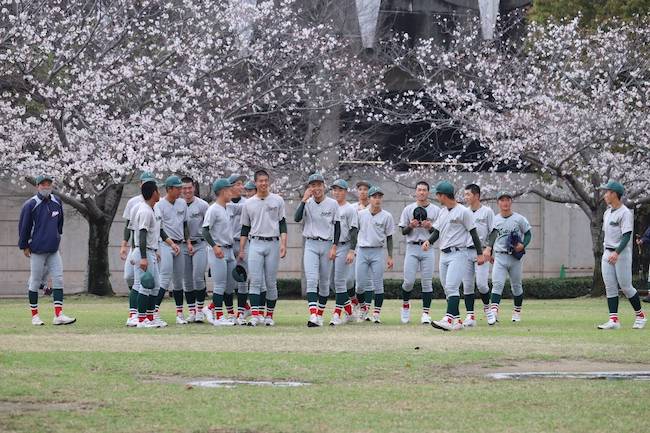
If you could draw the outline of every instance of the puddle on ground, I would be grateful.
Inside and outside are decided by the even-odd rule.
[[[272,387],[298,387],[311,385],[310,383],[293,381],[256,381],[240,380],[218,379],[212,380],[200,380],[188,382],[187,385],[193,387],[216,388],[233,388],[239,385],[265,386]]]
[[[632,371],[602,372],[563,372],[559,371],[545,372],[539,372],[508,372],[492,373],[485,376],[489,378],[499,380],[512,380],[535,379],[579,379],[602,380],[650,380],[650,371]]]

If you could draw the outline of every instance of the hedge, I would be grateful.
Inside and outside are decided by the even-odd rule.
[[[546,299],[562,299],[582,297],[590,293],[592,286],[592,277],[572,277],[563,279],[557,278],[527,278],[523,280],[524,293],[527,298]],[[278,288],[280,298],[301,298],[301,279],[279,279]],[[386,279],[384,283],[385,297],[389,299],[401,299],[401,288],[402,280]],[[438,279],[433,279],[434,299],[444,299],[444,292]],[[419,281],[417,281],[412,292],[412,298],[420,298],[421,288]],[[637,279],[634,286],[641,290],[646,290],[646,283]],[[504,297],[511,298],[510,283],[507,281],[504,291]],[[332,292],[331,297],[335,297]]]

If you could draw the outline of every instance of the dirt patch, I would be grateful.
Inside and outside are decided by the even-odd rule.
[[[554,373],[560,372],[571,373],[612,372],[645,372],[650,371],[650,365],[646,364],[636,363],[605,362],[599,361],[565,359],[550,361],[535,360],[517,361],[501,360],[497,362],[489,364],[485,363],[479,364],[464,365],[453,369],[452,374],[459,376],[484,376],[495,373],[545,372]]]
[[[80,402],[69,402],[27,401],[8,401],[0,400],[0,413],[19,413],[29,411],[47,411],[51,410],[58,411],[87,411],[96,409],[98,405],[90,403]]]

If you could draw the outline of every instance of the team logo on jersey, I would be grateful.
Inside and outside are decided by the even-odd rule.
[[[331,211],[322,211],[321,214],[321,216],[325,217],[329,217],[333,215],[333,212]]]
[[[181,216],[185,214],[185,211],[183,210],[178,210],[177,213],[178,216]]]
[[[198,218],[202,217],[201,213],[199,212],[193,212],[195,213],[191,213],[190,217],[193,218]]]
[[[266,208],[268,212],[273,212],[278,210],[279,208],[279,206],[275,205],[267,205]]]
[[[609,225],[610,224],[612,226],[618,226],[621,224],[617,221],[610,221]]]

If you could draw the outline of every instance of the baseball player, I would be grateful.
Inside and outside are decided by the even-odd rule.
[[[604,214],[603,224],[604,238],[604,250],[601,262],[601,271],[606,290],[607,301],[609,309],[609,320],[598,326],[598,329],[620,329],[620,323],[618,315],[619,293],[619,288],[628,299],[635,312],[635,320],[632,329],[644,329],[647,319],[641,305],[639,294],[632,284],[632,246],[630,240],[633,232],[634,220],[632,211],[622,203],[621,198],[624,194],[624,186],[618,182],[610,180],[607,184],[601,186],[600,189],[604,190],[604,199],[608,207]]]
[[[63,310],[63,267],[59,248],[63,230],[64,216],[62,202],[52,193],[53,187],[53,178],[48,175],[41,175],[36,178],[36,185],[37,193],[23,204],[20,215],[18,228],[19,236],[18,246],[30,261],[30,278],[28,284],[28,297],[32,318],[32,325],[41,326],[45,323],[40,319],[38,309],[38,291],[48,274],[52,280],[52,295],[54,307],[53,325],[65,325],[74,323],[77,319],[64,315]]]
[[[246,176],[239,174],[232,174],[228,179],[232,185],[231,192],[232,197],[230,202],[226,205],[230,218],[231,228],[233,235],[233,248],[234,256],[238,258],[239,252],[241,229],[241,214],[243,206],[248,198],[242,196],[244,192],[244,183],[246,180]],[[237,315],[232,317],[240,325],[245,323],[246,311],[250,312],[250,305],[248,302],[248,282],[237,283]],[[229,315],[234,315],[232,294],[226,294],[225,302]]]
[[[339,207],[340,225],[340,233],[339,242],[336,249],[336,256],[332,270],[330,280],[330,286],[334,288],[336,296],[335,301],[335,309],[330,322],[330,326],[337,326],[348,322],[352,318],[353,310],[348,291],[351,287],[349,279],[350,269],[353,265],[357,240],[358,230],[358,214],[351,204],[346,201],[346,197],[348,190],[348,183],[342,179],[338,179],[331,185],[332,195]],[[345,316],[341,315],[345,310]]]
[[[380,316],[384,295],[384,284],[383,280],[384,268],[384,248],[386,248],[388,255],[386,263],[388,269],[393,269],[393,235],[395,228],[394,220],[391,214],[381,208],[384,194],[380,187],[374,186],[369,189],[370,206],[358,213],[359,223],[359,230],[357,246],[356,269],[356,286],[364,292],[364,304],[362,308],[361,320],[369,320],[368,311],[374,294],[375,309],[371,320],[375,323],[381,323]]]
[[[182,181],[178,176],[172,175],[165,180],[166,195],[156,203],[154,210],[161,221],[162,228],[171,240],[171,244],[162,243],[159,250],[160,260],[160,288],[155,307],[155,316],[159,319],[159,309],[165,293],[173,281],[173,294],[176,306],[176,324],[186,324],[202,318],[197,316],[195,304],[187,304],[191,314],[186,321],[183,310],[183,294],[184,258],[180,253],[180,245],[186,242],[188,252],[193,255],[193,247],[189,238],[187,205],[184,199],[180,199]]]
[[[442,206],[437,219],[432,226],[430,238],[422,244],[422,250],[427,251],[436,240],[440,239],[440,245],[441,255],[439,265],[440,279],[443,285],[447,300],[447,308],[445,316],[441,319],[431,323],[434,328],[449,331],[462,329],[462,323],[460,319],[459,306],[460,298],[459,289],[463,279],[473,265],[477,253],[476,262],[481,265],[484,263],[481,246],[473,216],[470,210],[456,202],[454,187],[450,182],[443,180],[436,185],[436,197]],[[471,236],[475,249],[469,251],[466,246]]]
[[[494,325],[498,320],[499,307],[506,279],[509,275],[514,302],[512,321],[518,323],[521,319],[521,313],[523,302],[522,269],[522,257],[532,238],[531,227],[527,219],[521,215],[512,211],[512,195],[506,192],[502,192],[497,195],[499,211],[494,220],[494,227],[488,239],[488,244],[484,251],[487,261],[494,257],[494,262],[492,270],[492,285],[491,306],[487,316],[488,325]]]
[[[207,244],[203,236],[202,229],[204,218],[209,206],[206,201],[195,195],[195,187],[194,180],[188,176],[181,178],[182,185],[181,190],[182,197],[187,206],[187,227],[190,243],[181,243],[181,250],[184,261],[184,267],[183,285],[186,299],[189,307],[195,305],[195,309],[190,309],[190,318],[193,314],[196,321],[200,321],[204,318],[211,323],[212,312],[206,316],[204,312],[204,305],[206,294],[205,272],[207,267]],[[188,250],[188,245],[192,245],[192,251]],[[179,319],[178,323],[184,324]]]
[[[120,247],[120,258],[125,262],[124,269],[124,278],[129,289],[129,316],[126,322],[126,326],[131,327],[137,326],[138,322],[137,300],[138,296],[138,292],[133,289],[134,279],[134,267],[130,257],[134,249],[135,242],[135,237],[132,224],[138,205],[145,202],[141,193],[129,199],[123,212],[122,217],[125,221],[123,236]],[[157,182],[152,173],[147,172],[143,172],[140,177],[140,187],[147,182]],[[131,244],[129,249],[129,240]]]
[[[484,314],[487,316],[490,309],[490,291],[488,283],[489,271],[489,262],[486,261],[483,265],[479,265],[475,262],[463,281],[464,299],[467,312],[466,318],[463,324],[466,327],[472,327],[476,326],[476,317],[474,312],[475,296],[475,283],[478,288],[483,304]],[[465,187],[464,196],[464,200],[468,209],[472,212],[481,244],[487,245],[488,236],[493,231],[495,214],[490,207],[482,205],[480,199],[481,194],[480,187],[475,184],[470,184]],[[470,239],[467,245],[468,250],[474,248],[473,241]]]
[[[286,257],[287,247],[287,225],[285,215],[285,202],[280,196],[269,191],[270,181],[269,174],[264,170],[255,171],[254,179],[258,193],[245,202],[241,215],[242,229],[240,240],[240,247],[239,260],[243,262],[246,258],[247,241],[250,237],[250,242],[247,261],[250,278],[249,296],[252,310],[252,317],[248,325],[253,326],[261,325],[274,326],[273,315],[278,296],[277,285],[277,274],[280,258]],[[264,305],[261,305],[261,290],[264,283],[267,289],[266,302],[266,316],[264,316]]]
[[[364,300],[364,294],[359,287],[356,287],[356,267],[353,263],[350,267],[350,273],[348,277],[348,285],[350,288],[348,292],[353,308],[353,319],[359,320],[361,314],[360,310]],[[369,202],[368,192],[371,186],[370,182],[363,180],[361,180],[356,183],[356,187],[359,201],[352,204],[353,209],[358,213],[368,207],[370,203]]]
[[[168,237],[161,226],[161,217],[154,212],[154,206],[160,199],[158,188],[155,182],[144,182],[141,187],[141,191],[144,201],[137,206],[132,223],[134,231],[135,248],[129,260],[134,264],[134,288],[138,293],[138,328],[155,328],[168,326],[165,322],[155,316],[155,306],[159,293],[160,278],[158,253],[162,240],[167,246],[175,245]]]
[[[232,276],[232,272],[236,265],[236,261],[233,251],[233,236],[230,216],[227,210],[227,205],[232,196],[232,183],[227,179],[218,179],[212,184],[212,189],[215,194],[215,202],[208,208],[203,224],[203,235],[210,247],[208,253],[208,259],[213,282],[214,326],[231,326],[235,324],[234,320],[230,320],[223,315],[224,293],[233,293],[236,284]]]
[[[410,321],[410,297],[416,278],[416,274],[419,269],[421,274],[422,298],[423,310],[421,318],[421,324],[431,324],[430,308],[433,295],[432,281],[435,263],[435,248],[430,248],[426,251],[422,250],[421,246],[429,237],[430,231],[439,213],[439,207],[429,202],[430,185],[424,181],[419,181],[416,185],[415,194],[416,202],[410,204],[403,209],[400,219],[399,226],[406,239],[406,247],[404,263],[404,280],[402,286],[402,297],[403,303],[401,311],[401,321],[404,325]]]
[[[303,256],[304,269],[306,280],[306,292],[309,310],[308,327],[318,327],[323,325],[323,315],[330,289],[330,277],[332,266],[332,261],[336,258],[337,246],[340,236],[340,226],[339,205],[335,200],[325,195],[325,186],[323,176],[317,172],[308,177],[308,186],[298,207],[295,212],[294,218],[295,222],[302,222],[304,217],[303,234],[305,241]]]
[[[257,194],[257,189],[254,182],[250,180],[249,179],[244,186],[244,192],[246,196],[246,198],[250,198]]]

